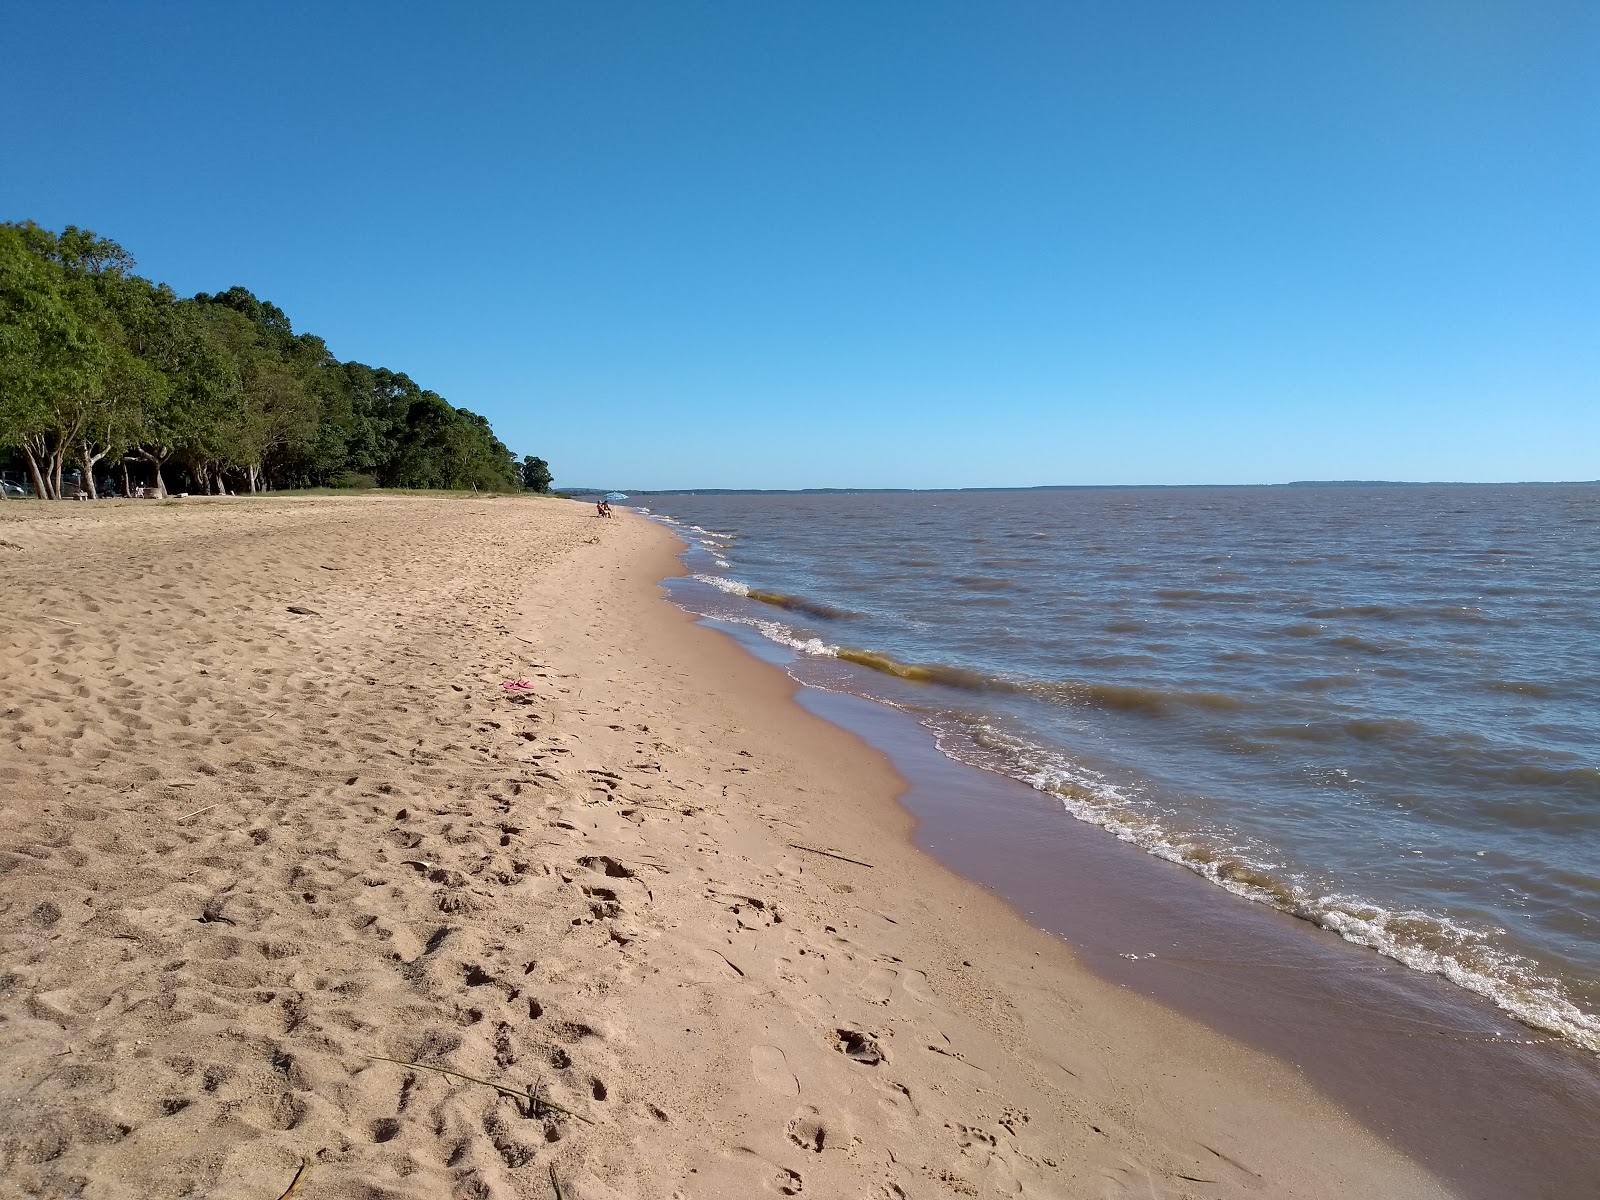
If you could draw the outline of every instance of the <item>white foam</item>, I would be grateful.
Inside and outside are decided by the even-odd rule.
[[[770,619],[718,613],[716,619],[753,628],[769,640],[802,654],[814,657],[836,657],[839,647],[812,636],[802,636],[800,632],[782,622]],[[696,573],[690,577],[728,595],[747,597],[751,590],[750,585],[727,577]]]
[[[747,597],[751,590],[748,584],[726,577],[696,573],[692,578],[725,593],[743,597]]]
[[[961,723],[959,740],[932,726],[938,748],[950,758],[1007,774],[1055,797],[1071,817],[1097,826],[1159,858],[1184,866],[1233,894],[1298,916],[1415,970],[1438,975],[1489,1000],[1525,1024],[1555,1033],[1586,1049],[1600,1054],[1600,1016],[1577,1007],[1558,981],[1542,975],[1534,962],[1491,946],[1487,935],[1426,911],[1391,911],[1358,897],[1339,894],[1320,895],[1283,877],[1281,870],[1244,845],[1216,845],[1216,839],[1173,831],[1143,809],[1138,800],[1091,768],[985,723],[967,720]],[[1275,881],[1282,892],[1233,876],[1239,866]],[[966,738],[995,758],[974,760],[952,743]]]
[[[815,637],[802,637],[790,627],[776,621],[754,619],[735,623],[746,624],[758,630],[766,638],[805,655],[815,657],[835,657],[840,647],[826,643]]]

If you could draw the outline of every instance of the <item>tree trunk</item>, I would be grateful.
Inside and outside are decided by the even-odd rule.
[[[31,446],[24,444],[23,448],[36,497],[40,499],[50,499],[37,459]]]
[[[123,498],[127,498],[131,497],[131,491],[129,475],[125,457],[121,463],[122,489],[122,494]]]
[[[36,491],[40,498],[51,500],[59,499],[59,480],[56,468],[58,454],[51,450],[44,435],[36,435],[28,439],[24,447],[30,462],[30,467],[34,474]]]
[[[91,450],[88,442],[81,444],[81,467],[83,474],[83,481],[91,500],[99,500],[98,490],[94,477],[94,467],[107,456],[105,451],[95,455]]]
[[[162,466],[169,455],[165,454],[158,456],[143,448],[139,448],[135,451],[140,457],[152,465],[154,480],[153,488],[157,499],[165,499],[168,495],[162,475]]]
[[[260,491],[259,484],[260,473],[258,465],[252,464],[247,467],[248,486],[250,494],[256,494]]]

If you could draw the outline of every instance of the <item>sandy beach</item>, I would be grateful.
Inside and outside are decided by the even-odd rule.
[[[661,599],[657,583],[674,571],[675,540],[645,519],[555,500],[372,498],[0,505],[5,752],[0,760],[0,1195],[55,1197],[463,1197],[757,1197],[1446,1197],[1448,1191],[1277,1061],[1087,971],[1064,945],[913,847],[898,776],[879,753],[792,703],[793,682]]]

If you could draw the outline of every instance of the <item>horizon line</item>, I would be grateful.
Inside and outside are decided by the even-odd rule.
[[[1586,480],[1428,481],[1386,480],[1306,480],[1271,483],[1185,483],[1071,484],[892,487],[847,486],[772,488],[750,487],[671,487],[643,488],[554,486],[551,491],[585,495],[615,493],[635,495],[784,494],[893,494],[991,492],[1027,492],[1081,490],[1156,490],[1258,488],[1516,487],[1597,486],[1600,479]]]

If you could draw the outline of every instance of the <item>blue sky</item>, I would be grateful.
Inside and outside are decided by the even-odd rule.
[[[128,245],[145,273],[188,293],[245,284],[345,357],[392,368],[489,417],[508,445],[550,459],[559,483],[633,486],[932,486],[1283,481],[1312,478],[1508,480],[1600,478],[1600,4],[1453,0],[1424,3],[897,3],[105,4],[8,2],[0,32],[0,217],[86,225]]]

